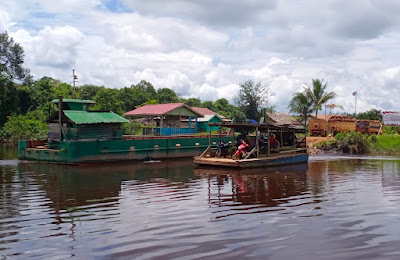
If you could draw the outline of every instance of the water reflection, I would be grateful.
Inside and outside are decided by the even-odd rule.
[[[288,201],[288,198],[306,193],[308,184],[307,177],[308,164],[295,165],[280,167],[276,167],[265,169],[244,169],[240,170],[236,169],[210,168],[210,167],[194,169],[194,174],[208,178],[209,202],[219,206],[230,205],[239,202],[244,205],[262,204],[267,207],[275,207]],[[213,194],[212,190],[212,186],[216,186],[218,191],[214,194],[217,198],[210,198]],[[225,189],[226,185],[230,188]]]
[[[242,170],[194,166],[190,160],[174,160],[154,164],[136,163],[118,163],[94,165],[82,167],[3,160],[0,164],[0,196],[2,203],[0,225],[0,253],[3,258],[36,259],[192,259],[206,258],[213,259],[240,259],[244,258],[263,259],[345,259],[362,258],[397,259],[400,223],[398,219],[400,212],[400,160],[389,158],[331,158],[312,160],[308,163],[275,168]]]

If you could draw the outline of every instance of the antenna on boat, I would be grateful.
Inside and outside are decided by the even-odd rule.
[[[76,82],[78,82],[78,77],[75,73],[75,69],[72,69],[73,75],[72,74],[73,80],[73,99],[76,99]]]

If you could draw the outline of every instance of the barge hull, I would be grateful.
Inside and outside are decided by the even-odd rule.
[[[200,137],[182,138],[139,139],[100,140],[86,141],[61,141],[59,149],[48,149],[44,147],[35,147],[30,144],[31,141],[19,141],[18,148],[19,160],[43,161],[61,163],[75,163],[96,162],[121,161],[155,159],[193,157],[201,154],[209,144],[209,138],[205,137]],[[215,146],[219,139],[218,137],[212,137],[212,145]],[[230,137],[222,137],[222,140],[228,142],[233,139]]]

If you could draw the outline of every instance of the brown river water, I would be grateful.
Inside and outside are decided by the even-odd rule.
[[[302,164],[264,169],[241,170],[197,167],[189,160],[173,160],[156,163],[112,163],[78,167],[43,163],[21,162],[16,159],[16,152],[13,148],[0,146],[0,259],[400,259],[400,158],[386,157],[312,156],[307,164]]]

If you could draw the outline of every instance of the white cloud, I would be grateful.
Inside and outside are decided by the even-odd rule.
[[[79,78],[79,84],[93,84],[116,88],[133,85],[145,79],[158,88],[168,87],[185,97],[200,97],[202,101],[226,98],[232,102],[241,82],[250,79],[268,85],[271,91],[270,102],[281,111],[287,110],[287,104],[294,93],[302,90],[301,83],[311,84],[312,79],[318,78],[328,82],[328,90],[337,92],[338,96],[333,102],[345,106],[347,112],[354,112],[354,98],[350,93],[356,90],[360,93],[359,110],[367,110],[372,108],[400,110],[400,106],[393,97],[399,94],[400,77],[398,63],[400,52],[398,47],[400,22],[397,14],[400,9],[400,4],[390,1],[365,0],[347,1],[322,1],[316,0],[294,1],[185,1],[181,0],[161,1],[147,1],[127,0],[119,2],[94,0],[84,1],[61,1],[41,0],[33,2],[26,0],[16,1],[6,0],[0,9],[0,29],[9,31],[10,35],[24,47],[26,65],[37,79],[43,76],[50,76],[67,82],[71,82],[71,69],[75,68]]]

